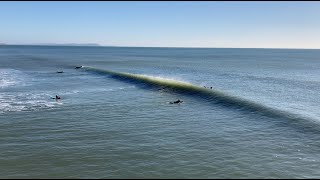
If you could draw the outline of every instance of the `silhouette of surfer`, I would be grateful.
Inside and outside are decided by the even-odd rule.
[[[79,66],[75,67],[75,69],[79,69],[83,67],[84,66]]]
[[[52,97],[52,99],[56,99],[57,100],[61,99],[61,97],[57,95],[54,97]]]
[[[181,99],[176,100],[178,101],[170,102],[170,104],[178,104],[184,102],[180,100]]]

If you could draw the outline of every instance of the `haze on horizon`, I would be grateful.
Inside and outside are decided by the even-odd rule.
[[[88,2],[0,2],[0,43],[13,44],[97,44],[107,46],[178,47],[249,48],[289,48],[320,49],[320,2],[213,2]]]

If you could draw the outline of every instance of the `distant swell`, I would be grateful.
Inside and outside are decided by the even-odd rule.
[[[235,108],[239,110],[243,110],[253,112],[262,115],[270,117],[276,117],[287,118],[293,120],[310,120],[317,123],[317,120],[313,120],[309,118],[304,117],[300,117],[299,115],[284,111],[273,108],[251,101],[238,97],[230,95],[226,93],[213,89],[209,89],[199,86],[190,83],[167,79],[149,76],[136,74],[127,73],[110,71],[111,70],[104,70],[91,67],[84,66],[83,69],[87,71],[93,72],[106,75],[107,73],[112,78],[141,85],[150,87],[163,88],[170,90],[177,93],[183,93],[181,94],[191,95],[195,97],[204,99],[217,104],[227,107],[231,107]]]

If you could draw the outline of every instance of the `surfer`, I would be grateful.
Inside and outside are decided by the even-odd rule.
[[[55,100],[61,99],[61,97],[57,95],[54,97],[51,98],[53,99],[57,99]]]
[[[176,100],[178,101],[170,102],[170,104],[178,104],[184,102],[180,100],[181,99]]]
[[[57,73],[63,73],[63,71],[57,71]]]
[[[83,67],[84,66],[76,66],[75,69],[79,69]]]

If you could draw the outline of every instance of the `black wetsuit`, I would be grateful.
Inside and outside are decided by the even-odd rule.
[[[178,101],[170,102],[171,104],[175,104],[182,103],[184,101],[176,100]]]

